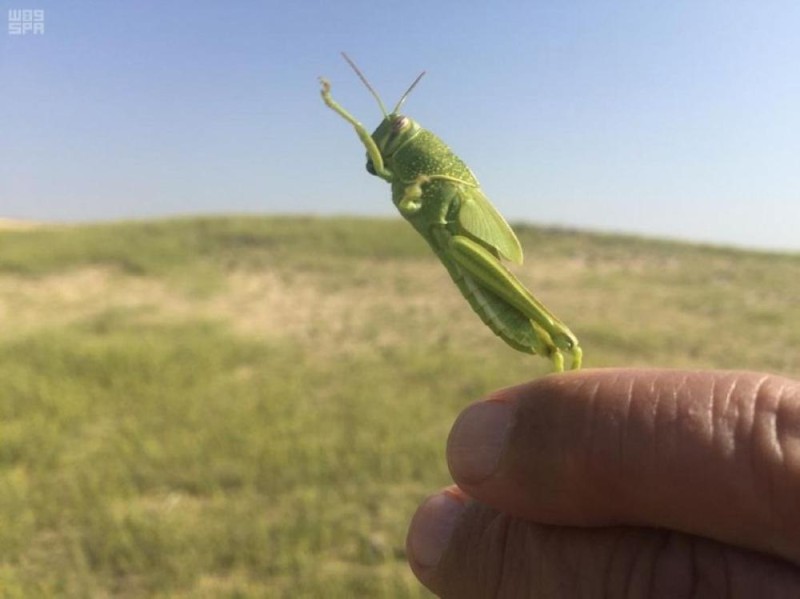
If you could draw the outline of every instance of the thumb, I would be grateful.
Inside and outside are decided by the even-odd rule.
[[[504,513],[535,522],[574,526],[638,525],[671,529],[777,555],[800,565],[800,382],[781,377],[750,372],[608,369],[544,377],[526,385],[509,389],[468,407],[457,419],[448,442],[448,460],[454,480],[468,495]]]

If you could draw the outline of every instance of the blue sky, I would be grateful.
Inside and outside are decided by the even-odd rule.
[[[381,116],[374,101],[337,53],[346,49],[390,105],[423,68],[429,72],[406,103],[404,111],[441,137],[474,169],[489,197],[510,220],[800,251],[800,4],[794,0],[755,2],[724,1],[440,2],[300,2],[128,2],[3,0],[0,26],[0,217],[75,221],[202,213],[294,213],[395,215],[387,185],[364,171],[364,151],[350,127],[320,103],[317,76],[328,76],[337,99],[372,130]],[[8,9],[45,8],[45,35],[8,36]]]

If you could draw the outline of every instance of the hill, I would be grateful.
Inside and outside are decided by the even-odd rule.
[[[427,596],[407,570],[402,550],[407,522],[421,498],[449,481],[442,451],[449,427],[461,407],[491,390],[545,374],[548,362],[512,351],[479,322],[423,242],[401,221],[337,218],[230,218],[200,218],[0,231],[0,381],[0,557],[0,588],[10,596]],[[518,276],[580,336],[588,366],[643,365],[761,369],[800,376],[800,257],[523,226],[516,227],[527,256]]]

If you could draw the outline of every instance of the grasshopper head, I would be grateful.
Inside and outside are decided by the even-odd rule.
[[[390,163],[392,158],[396,151],[413,138],[421,128],[417,122],[406,116],[392,112],[380,124],[372,134],[372,138],[375,142],[385,162]],[[376,174],[371,159],[367,156],[366,168],[369,173],[374,175]]]
[[[424,75],[424,71],[417,77],[397,103],[392,111],[388,113],[379,95],[353,61],[343,52],[342,56],[355,72],[376,100],[384,116],[383,120],[371,136],[385,162],[391,164],[392,157],[398,150],[421,130],[420,125],[408,117],[397,113],[408,96]],[[366,168],[370,174],[377,175],[373,163],[368,154]],[[355,124],[358,122],[353,119],[351,123]]]

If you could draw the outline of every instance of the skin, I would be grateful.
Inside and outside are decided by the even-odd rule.
[[[411,568],[421,582],[440,597],[483,597],[580,598],[726,597],[737,598],[800,597],[800,381],[750,371],[590,370],[550,376],[497,393],[468,407],[458,418],[448,440],[447,457],[455,485],[429,497],[417,510],[408,532],[407,549]]]

